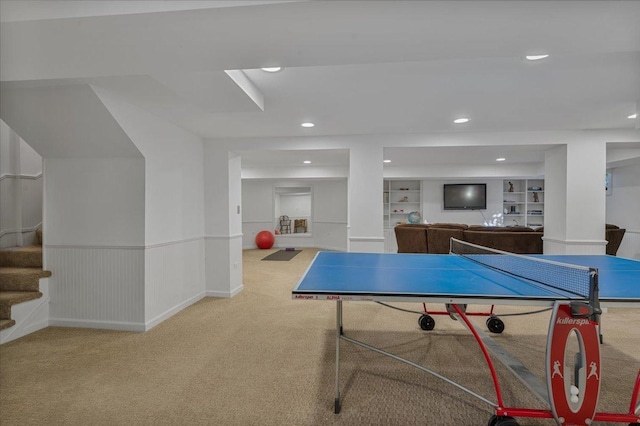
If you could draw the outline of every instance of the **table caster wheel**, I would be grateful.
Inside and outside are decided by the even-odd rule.
[[[499,334],[503,332],[505,328],[504,322],[500,319],[496,317],[489,317],[486,322],[487,328],[488,328],[490,332],[494,333]]]
[[[495,415],[493,415],[490,419],[488,425],[489,426],[519,426],[519,425],[515,420],[514,418],[506,416],[502,417],[499,417]]]
[[[418,322],[422,330],[433,330],[435,326],[435,321],[431,316],[424,314],[425,315],[421,315]]]

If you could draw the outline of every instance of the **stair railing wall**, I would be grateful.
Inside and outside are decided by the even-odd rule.
[[[0,162],[0,248],[28,245],[33,244],[34,232],[42,224],[43,188],[42,158],[23,140],[3,122],[1,122],[0,153],[4,160]]]

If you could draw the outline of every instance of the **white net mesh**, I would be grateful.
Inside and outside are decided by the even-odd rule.
[[[450,252],[487,267],[513,276],[535,282],[545,286],[571,293],[591,300],[596,288],[596,280],[597,270],[593,268],[556,262],[543,259],[515,254],[489,248],[469,243],[452,238]]]

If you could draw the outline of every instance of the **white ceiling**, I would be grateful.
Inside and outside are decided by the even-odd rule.
[[[377,1],[373,2],[331,1],[164,1],[1,1],[0,74],[3,87],[90,83],[119,93],[128,101],[205,138],[286,137],[358,135],[390,135],[407,134],[639,128],[640,119],[628,119],[640,106],[640,2],[636,1]],[[502,148],[477,149],[422,150],[389,149],[384,153],[408,164],[427,161],[494,161]],[[263,111],[224,71],[241,69],[264,99]],[[508,154],[526,162],[544,155],[539,147],[526,150],[514,149]],[[276,153],[242,161],[279,164],[285,154]],[[345,152],[314,158],[314,164],[330,161],[345,162]],[[524,54],[549,53],[547,61],[526,62]],[[286,68],[271,75],[257,68],[278,65]],[[471,119],[466,125],[454,125],[453,119],[462,115]],[[317,125],[309,130],[299,126],[302,121],[312,121]]]

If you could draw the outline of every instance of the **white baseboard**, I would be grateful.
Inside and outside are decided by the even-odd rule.
[[[147,331],[169,318],[182,310],[204,298],[206,295],[205,291],[199,294],[188,299],[169,309],[163,313],[157,316],[151,320],[146,322],[145,331]]]
[[[238,294],[244,289],[243,285],[241,285],[228,292],[218,291],[209,291],[211,290],[206,291],[206,296],[208,297],[227,298],[231,298]]]
[[[124,331],[143,332],[145,331],[145,323],[108,321],[101,321],[57,318],[51,318],[49,321],[49,326],[54,326],[76,328],[89,328]]]

